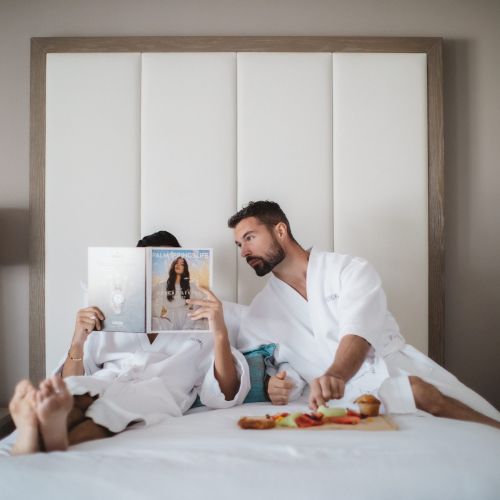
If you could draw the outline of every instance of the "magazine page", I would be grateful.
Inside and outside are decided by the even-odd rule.
[[[104,315],[103,331],[120,332],[144,333],[146,324],[145,261],[145,248],[106,247],[88,247],[88,295],[89,305],[98,307]]]
[[[194,321],[187,315],[198,306],[188,306],[186,299],[204,299],[205,295],[198,286],[211,289],[212,285],[212,249],[207,248],[199,249],[177,248],[147,248],[147,332],[209,332],[208,320],[204,319]]]

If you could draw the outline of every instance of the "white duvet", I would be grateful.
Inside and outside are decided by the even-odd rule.
[[[226,409],[193,413],[182,417],[172,417],[157,425],[131,429],[112,438],[77,445],[67,451],[16,457],[0,455],[0,498],[8,500],[23,499],[51,500],[128,499],[235,499],[240,500],[275,499],[428,499],[500,499],[500,431],[482,425],[426,416],[394,416],[400,430],[392,432],[321,431],[283,429],[263,431],[240,430],[235,423],[241,415],[257,415],[284,410],[305,410],[304,404],[279,407],[258,403]],[[7,449],[8,438],[0,446]]]

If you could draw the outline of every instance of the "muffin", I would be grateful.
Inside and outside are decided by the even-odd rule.
[[[379,409],[381,402],[374,396],[370,394],[364,394],[356,399],[354,402],[358,404],[360,412],[363,417],[375,416],[379,416]]]

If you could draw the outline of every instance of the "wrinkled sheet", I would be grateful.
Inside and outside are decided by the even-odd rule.
[[[155,426],[130,429],[112,438],[80,444],[67,451],[16,457],[0,454],[0,497],[11,500],[35,498],[39,500],[108,498],[131,499],[226,499],[249,500],[273,498],[292,499],[320,498],[379,499],[498,499],[500,488],[500,431],[483,425],[425,416],[394,416],[399,431],[379,432],[285,430],[248,431],[237,428],[237,419],[244,415],[260,415],[285,410],[305,410],[304,404],[278,407],[257,403],[227,409],[198,412],[166,420]],[[5,451],[9,438],[0,444]]]

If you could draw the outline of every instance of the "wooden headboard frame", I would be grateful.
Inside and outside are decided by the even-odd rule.
[[[427,53],[428,153],[428,267],[429,356],[440,364],[444,364],[444,147],[443,124],[442,69],[442,38],[350,37],[88,37],[72,37],[68,38],[31,38],[30,129],[30,321],[29,346],[30,377],[35,383],[45,377],[45,164],[46,76],[46,54],[51,53],[113,52],[308,52]]]

